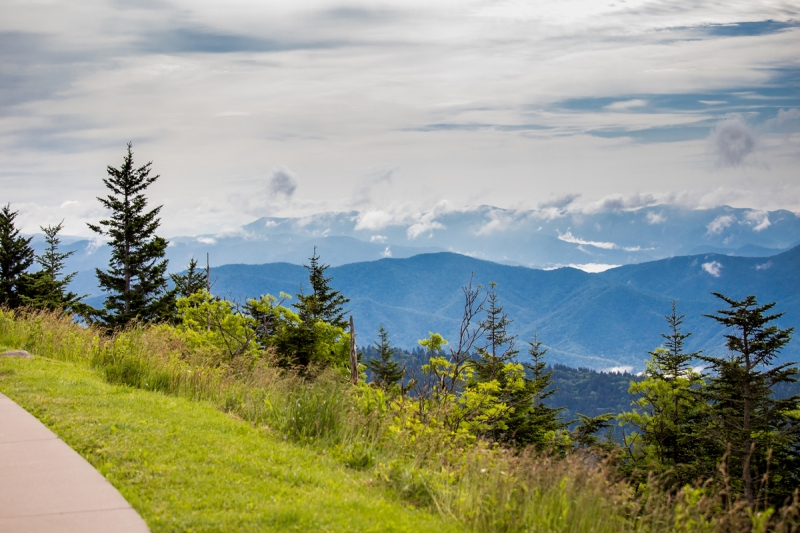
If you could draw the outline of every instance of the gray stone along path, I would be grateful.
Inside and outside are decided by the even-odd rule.
[[[84,459],[33,416],[7,397],[0,393],[0,533],[150,533],[147,525],[116,489]]]

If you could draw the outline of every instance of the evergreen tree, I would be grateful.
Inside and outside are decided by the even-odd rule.
[[[712,293],[730,307],[718,311],[718,315],[705,315],[726,327],[730,332],[725,335],[729,355],[725,357],[699,356],[709,365],[705,376],[708,382],[704,396],[710,404],[708,413],[710,425],[705,436],[721,450],[727,450],[727,471],[737,483],[733,486],[743,493],[749,505],[753,506],[757,501],[766,497],[766,488],[776,498],[783,498],[794,489],[790,484],[798,482],[797,463],[799,420],[792,412],[800,409],[800,395],[778,400],[773,394],[775,386],[780,383],[796,381],[797,370],[793,363],[773,364],[775,358],[790,340],[794,328],[780,329],[772,323],[784,314],[768,314],[776,303],[759,305],[754,295],[739,301],[717,293]],[[793,463],[795,470],[776,469],[774,464],[769,464],[771,455],[778,457],[784,465]],[[768,479],[769,484],[759,483],[763,479]]]
[[[643,480],[647,472],[653,469],[669,471],[670,477],[676,486],[681,486],[703,475],[711,475],[707,463],[703,471],[703,458],[714,454],[700,453],[697,431],[703,419],[704,403],[698,400],[698,392],[702,390],[704,380],[690,367],[690,362],[699,356],[699,352],[684,353],[684,342],[692,333],[682,333],[681,328],[685,315],[677,315],[677,304],[673,301],[671,315],[665,316],[670,332],[661,334],[667,343],[650,353],[650,360],[646,362],[645,379],[631,381],[629,390],[636,398],[633,403],[634,410],[620,415],[620,420],[635,427],[638,432],[625,437],[631,460],[626,466],[632,475],[636,472]]]
[[[93,310],[87,305],[80,302],[83,297],[67,290],[67,287],[77,273],[75,272],[61,276],[65,266],[64,261],[72,255],[74,251],[63,253],[59,251],[60,239],[58,235],[63,227],[63,221],[54,226],[40,227],[44,233],[47,246],[44,253],[35,257],[36,261],[41,267],[39,271],[32,274],[24,274],[22,281],[23,288],[20,295],[24,304],[33,307],[51,310],[62,309],[76,312],[85,316],[90,315]]]
[[[27,238],[20,236],[19,231],[15,226],[14,221],[19,212],[11,211],[9,203],[0,210],[0,305],[12,308],[19,307],[22,303],[20,296],[20,281],[26,271],[34,262],[34,251],[30,245],[32,237]]]
[[[515,360],[519,352],[515,347],[516,335],[509,335],[507,328],[512,322],[499,304],[499,298],[495,289],[497,285],[494,281],[489,283],[490,287],[487,298],[486,318],[480,324],[485,333],[486,344],[482,347],[477,349],[479,357],[474,363],[475,376],[478,381],[489,381],[501,376],[504,363]]]
[[[175,286],[175,292],[177,297],[188,297],[198,292],[207,288],[207,277],[206,272],[202,268],[198,269],[198,263],[196,259],[192,257],[188,265],[185,273],[181,274],[169,274]]]
[[[385,390],[387,390],[403,378],[405,371],[393,358],[395,351],[390,345],[388,333],[381,323],[379,330],[379,340],[373,344],[377,352],[377,358],[368,360],[365,364],[368,369],[372,371],[374,383]]]
[[[546,371],[546,362],[544,356],[548,350],[542,348],[542,342],[538,340],[538,335],[533,335],[533,342],[528,342],[529,348],[527,352],[531,359],[530,363],[524,364],[530,375],[525,386],[531,396],[532,406],[527,417],[517,431],[517,438],[521,443],[534,445],[538,449],[544,449],[552,442],[557,432],[567,426],[560,416],[565,407],[550,407],[544,402],[559,390],[553,386],[553,370]]]
[[[543,371],[546,364],[543,359],[545,351],[535,336],[528,352],[532,359],[531,364],[520,365],[517,361],[519,351],[515,347],[516,335],[508,334],[508,328],[513,322],[504,311],[496,291],[496,283],[492,282],[487,298],[486,315],[481,325],[485,333],[486,344],[477,350],[479,356],[473,363],[474,373],[467,385],[468,393],[483,390],[489,399],[483,407],[484,412],[493,409],[499,414],[492,423],[489,433],[493,439],[523,447],[531,444],[542,450],[554,441],[556,432],[564,427],[559,416],[561,409],[548,407],[543,401],[556,391],[550,389],[552,382],[552,373]],[[525,368],[531,374],[526,376]]]
[[[319,257],[314,246],[314,251],[309,261],[309,265],[302,265],[309,271],[309,280],[312,291],[308,296],[302,293],[297,295],[298,302],[293,305],[304,322],[312,323],[316,321],[323,321],[333,326],[346,329],[349,323],[344,319],[345,313],[343,306],[349,302],[339,291],[332,289],[329,284],[333,277],[326,277],[325,272],[330,266],[319,262]]]
[[[106,198],[97,198],[105,208],[111,210],[111,217],[96,225],[88,224],[90,229],[102,237],[110,237],[111,257],[108,271],[96,270],[97,277],[102,290],[108,293],[102,320],[109,328],[125,326],[132,320],[154,321],[168,316],[173,312],[174,294],[168,290],[166,277],[167,261],[164,257],[168,242],[155,234],[160,224],[159,214],[161,206],[147,211],[147,199],[143,192],[160,177],[150,175],[152,162],[138,168],[134,166],[131,142],[127,144],[127,155],[120,168],[106,167],[109,178],[102,180],[111,193]]]

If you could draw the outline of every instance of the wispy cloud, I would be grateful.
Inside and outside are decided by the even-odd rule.
[[[721,215],[712,220],[707,226],[707,235],[717,235],[721,234],[724,230],[732,225],[735,220],[735,217],[731,215]]]
[[[720,277],[723,266],[722,264],[716,261],[704,263],[701,266],[703,270],[709,274],[714,277]]]
[[[768,213],[764,211],[754,210],[750,210],[745,213],[745,222],[752,226],[754,231],[759,232],[769,227],[771,224]]]
[[[615,102],[606,106],[605,105],[605,109],[611,111],[624,111],[629,110],[634,108],[638,108],[646,106],[649,103],[645,100],[641,99],[634,99],[628,100]]]

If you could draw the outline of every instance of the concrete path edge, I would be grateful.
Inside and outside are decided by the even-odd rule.
[[[0,532],[29,533],[149,533],[149,528],[138,514],[114,487],[82,457],[32,415],[0,392]]]

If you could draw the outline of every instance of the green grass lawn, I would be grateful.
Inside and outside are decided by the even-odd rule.
[[[29,360],[0,357],[0,391],[32,413],[101,472],[144,518],[153,532],[318,531],[366,532],[371,531],[456,531],[457,526],[427,512],[404,505],[391,492],[372,484],[366,475],[345,468],[311,449],[293,445],[222,413],[208,404],[106,383],[98,372],[79,365],[40,358]]]

